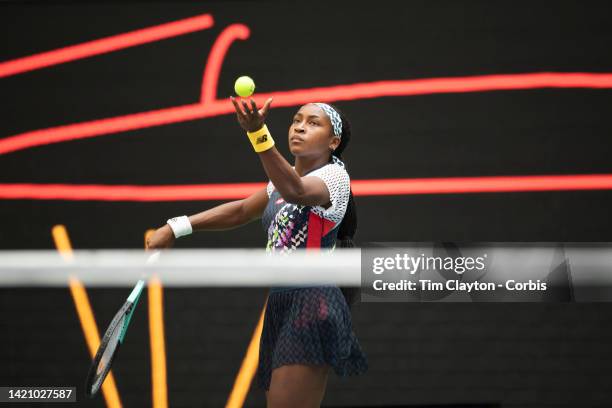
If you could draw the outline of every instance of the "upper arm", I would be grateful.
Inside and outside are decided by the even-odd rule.
[[[305,176],[300,178],[301,188],[301,193],[290,194],[286,193],[281,195],[286,202],[299,205],[324,205],[330,201],[329,192],[325,183],[318,177]],[[274,184],[270,181],[267,187],[267,195],[270,196],[275,189]]]
[[[328,165],[316,170],[302,178],[303,194],[297,197],[295,204],[318,206],[324,207],[326,212],[339,212],[344,213],[350,192],[350,179],[348,174],[343,167],[336,165]]]
[[[242,201],[242,211],[246,221],[248,222],[257,219],[261,218],[264,211],[268,202],[268,194],[265,188],[259,190],[243,200]]]
[[[301,178],[302,184],[302,193],[298,196],[289,198],[288,201],[294,204],[310,206],[326,206],[330,201],[330,193],[326,184],[321,178],[309,175]]]

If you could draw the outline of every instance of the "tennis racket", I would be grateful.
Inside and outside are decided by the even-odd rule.
[[[104,335],[100,345],[90,367],[86,381],[86,393],[88,397],[93,398],[97,394],[110,370],[113,362],[118,352],[120,346],[123,342],[131,319],[143,289],[146,283],[146,274],[137,283],[124,304],[115,315]],[[153,264],[159,257],[159,252],[154,252],[146,261],[147,264]]]

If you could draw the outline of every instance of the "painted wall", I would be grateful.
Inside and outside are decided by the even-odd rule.
[[[51,50],[205,14],[215,19],[211,28],[116,51],[0,78],[0,142],[38,130],[194,104],[200,100],[203,72],[215,41],[232,24],[243,24],[251,31],[248,39],[233,42],[222,62],[216,90],[220,105],[227,102],[235,78],[245,73],[253,77],[261,94],[375,82],[550,72],[612,73],[612,14],[607,4],[592,2],[438,2],[382,3],[376,7],[310,3],[289,6],[279,3],[113,2],[84,5],[76,3],[6,3],[0,6],[0,61],[8,61]],[[328,406],[484,403],[524,406],[601,404],[610,400],[610,306],[603,304],[359,304],[354,311],[355,329],[371,361],[369,375],[349,381],[331,380],[327,400]],[[612,91],[604,88],[546,88],[365,97],[335,102],[351,119],[354,139],[346,154],[352,180],[414,178],[592,174],[612,174],[610,110]],[[223,183],[266,182],[265,174],[232,113],[213,116],[0,153],[0,182],[5,190],[16,183],[50,184],[80,184],[153,186]],[[357,197],[359,216],[358,242],[383,241],[610,241],[612,190],[370,196]],[[223,406],[265,299],[265,290],[214,290],[193,288],[164,291],[170,406]],[[68,289],[4,289],[0,289],[0,385],[83,385],[88,366],[88,354]],[[201,211],[224,201],[131,202],[0,199],[0,249],[53,249],[50,228],[56,224],[66,224],[75,248],[141,248],[143,232],[173,216]],[[135,317],[115,373],[124,406],[150,406],[150,367],[147,317],[144,305]],[[260,224],[256,223],[235,231],[197,234],[179,242],[178,247],[263,247],[265,236]],[[126,296],[124,288],[88,290],[99,327],[105,325]],[[273,107],[268,122],[279,148],[289,159],[285,134],[298,102]],[[246,406],[262,406],[262,393],[251,389]],[[101,399],[80,405],[104,406]]]

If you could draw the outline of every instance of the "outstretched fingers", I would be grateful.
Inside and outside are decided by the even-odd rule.
[[[240,106],[237,100],[232,96],[230,96],[230,99],[234,107],[239,118],[242,117],[246,117],[246,115],[245,113]]]
[[[244,107],[244,111],[246,112],[246,116],[250,119],[254,118],[253,117],[253,113],[249,107],[246,101],[242,100],[241,102],[243,107]]]
[[[257,115],[259,112],[257,108],[257,106],[253,98],[250,98],[251,107],[252,109],[252,113],[255,115]]]
[[[266,118],[272,101],[273,101],[273,98],[269,98],[265,103],[261,110],[259,110],[259,113],[265,118]]]
[[[230,96],[231,101],[235,109],[239,123],[244,130],[251,131],[259,129],[264,125],[273,98],[267,100],[262,108],[258,110],[256,102],[253,98],[249,98],[249,100],[242,99],[238,100],[236,97]]]

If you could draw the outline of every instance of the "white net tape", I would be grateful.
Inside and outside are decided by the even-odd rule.
[[[141,250],[107,250],[75,251],[71,254],[62,256],[56,251],[0,251],[0,286],[31,286],[56,287],[67,286],[71,277],[78,279],[87,286],[131,286],[146,273],[156,275],[165,286],[235,286],[242,287],[257,286],[261,287],[291,285],[330,284],[360,286],[360,250],[336,250],[333,254],[299,252],[286,256],[271,256],[260,250],[229,250],[173,250],[163,251],[155,262],[147,264],[146,260],[151,255]]]

